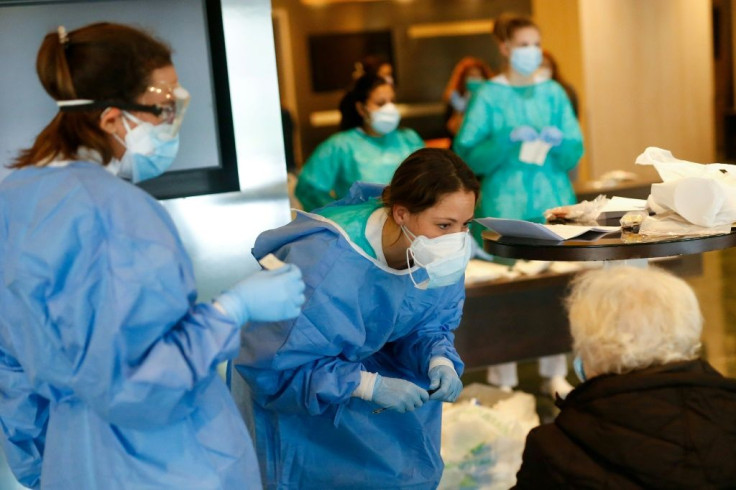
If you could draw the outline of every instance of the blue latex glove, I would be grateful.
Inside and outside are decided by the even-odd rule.
[[[229,316],[241,325],[249,321],[276,321],[294,318],[299,315],[301,307],[305,300],[304,291],[305,287],[300,270],[296,265],[289,264],[272,271],[262,270],[254,273],[244,279],[229,290],[222,293],[216,300]]]
[[[543,128],[540,134],[540,139],[554,147],[559,145],[563,139],[563,133],[558,128],[551,126]]]
[[[384,408],[394,410],[401,413],[414,410],[422,406],[429,398],[427,391],[413,383],[399,378],[384,377],[377,375],[376,381],[374,387],[372,401]]]
[[[429,372],[430,384],[429,391],[437,390],[430,396],[430,400],[440,400],[448,402],[453,402],[458,398],[463,387],[461,380],[453,368],[445,365],[440,365],[432,367]]]
[[[524,125],[525,126],[520,126],[511,131],[510,136],[510,140],[513,142],[530,142],[540,138],[536,130],[530,126]]]

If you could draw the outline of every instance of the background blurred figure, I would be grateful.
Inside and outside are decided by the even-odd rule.
[[[443,94],[443,100],[447,106],[445,117],[447,130],[453,138],[460,127],[466,108],[471,96],[480,85],[493,76],[492,70],[483,60],[472,57],[465,57],[456,64]]]
[[[355,64],[355,69],[353,73],[353,78],[356,80],[365,75],[371,75],[384,78],[390,85],[395,85],[395,80],[393,66],[386,56],[378,54],[372,54],[366,56],[360,61]]]
[[[542,62],[541,35],[537,26],[528,18],[503,14],[495,21],[493,35],[506,62],[504,72],[482,85],[471,99],[461,127],[454,141],[454,148],[481,179],[481,198],[476,215],[543,222],[545,209],[576,202],[576,198],[567,172],[576,166],[583,152],[582,135],[568,98],[562,87],[552,80],[543,80],[534,74]],[[573,387],[566,381],[567,367],[565,355],[540,358],[540,373],[545,379],[542,385],[542,391],[563,396]],[[507,389],[517,385],[518,381],[515,362],[489,368],[489,382]],[[476,228],[476,236],[480,244],[480,228]],[[533,156],[525,155],[530,149]]]
[[[516,489],[604,488],[657,489],[733,488],[736,477],[736,380],[724,378],[705,361],[698,358],[702,325],[702,318],[695,294],[684,281],[656,268],[613,267],[584,273],[574,279],[567,303],[576,360],[576,371],[583,382],[562,401],[558,401],[561,411],[554,423],[534,428],[528,436]]]
[[[537,75],[543,80],[551,79],[558,83],[565,91],[571,104],[575,116],[578,117],[578,99],[577,94],[573,86],[567,82],[561,74],[557,63],[554,57],[548,50],[542,50],[542,61],[540,67],[537,72]]]
[[[306,162],[300,173],[295,193],[305,210],[309,211],[346,196],[349,189],[355,181],[387,184],[401,161],[414,151],[424,146],[422,139],[414,130],[399,127],[400,115],[395,103],[395,90],[385,79],[374,75],[365,75],[356,81],[354,88],[346,96],[347,103],[342,104],[341,131],[320,144]]]
[[[556,60],[548,50],[542,50],[542,62],[537,72],[538,76],[543,79],[552,79],[562,86],[566,93],[571,104],[575,116],[579,119],[578,104],[578,99],[577,94],[573,86],[566,81],[562,76],[558,67]],[[579,166],[576,166],[568,171],[568,177],[573,183],[577,180],[579,172]]]

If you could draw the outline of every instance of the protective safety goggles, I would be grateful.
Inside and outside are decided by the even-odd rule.
[[[88,99],[61,100],[56,102],[61,112],[79,112],[114,107],[126,111],[146,112],[157,116],[160,124],[168,124],[172,126],[171,134],[176,135],[180,127],[191,97],[188,91],[180,85],[173,86],[164,82],[153,84],[146,88],[140,102],[130,102],[114,100],[97,101]]]

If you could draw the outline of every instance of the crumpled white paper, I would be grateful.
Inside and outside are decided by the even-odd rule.
[[[650,146],[636,160],[636,164],[654,166],[662,179],[662,183],[652,184],[649,201],[653,208],[659,207],[675,212],[689,222],[699,226],[708,228],[729,225],[736,220],[736,166],[725,164],[702,164],[681,160],[674,157],[670,151]]]

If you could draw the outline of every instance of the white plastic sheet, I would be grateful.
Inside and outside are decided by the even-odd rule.
[[[521,463],[526,436],[531,429],[540,424],[536,409],[536,401],[532,395],[521,392],[515,392],[506,398],[496,402],[491,407],[480,405],[474,400],[447,405],[443,413],[442,440],[442,456],[446,467],[438,490],[505,490],[515,485],[517,473]]]
[[[637,165],[653,165],[664,182],[652,185],[649,201],[652,206],[674,211],[691,224],[707,228],[729,225],[736,220],[736,166],[725,164],[701,164],[677,159],[669,151],[654,147],[648,147],[636,160]]]

